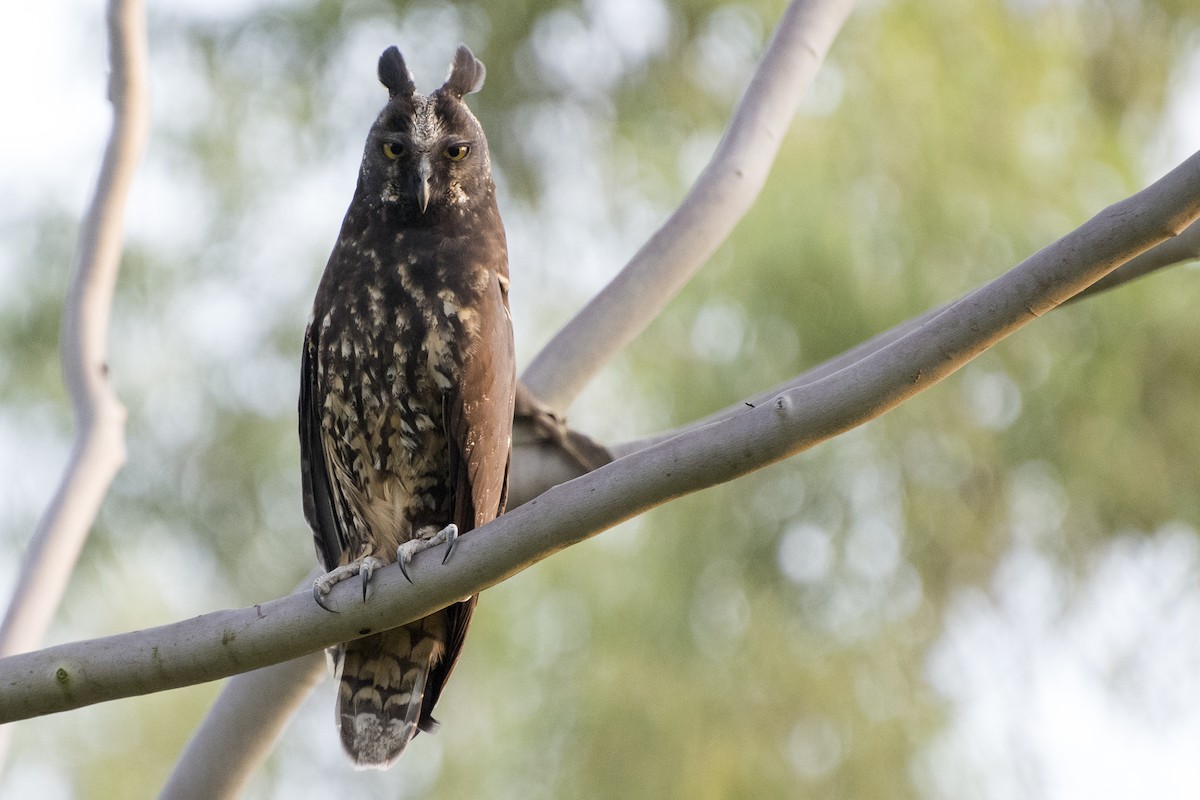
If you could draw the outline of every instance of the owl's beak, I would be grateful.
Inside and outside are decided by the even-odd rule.
[[[422,154],[418,162],[417,171],[418,184],[417,189],[417,197],[420,210],[422,214],[426,211],[431,195],[431,188],[432,168],[429,154]]]

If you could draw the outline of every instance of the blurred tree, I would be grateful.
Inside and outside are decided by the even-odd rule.
[[[1151,570],[1132,542],[1194,542],[1165,551],[1194,576],[1200,511],[1194,390],[1200,378],[1197,325],[1176,271],[1055,313],[887,417],[777,467],[658,510],[526,572],[486,594],[435,737],[421,737],[392,772],[353,774],[334,740],[329,691],[317,691],[251,790],[251,797],[316,797],[339,788],[406,797],[976,797],[1065,795],[1050,763],[1035,752],[1011,754],[988,738],[999,723],[958,724],[979,661],[1002,661],[1034,633],[1018,625],[958,663],[945,654],[970,631],[966,609],[1039,601],[1053,638],[1073,605],[1103,601],[1090,587],[1099,565]],[[55,640],[107,634],[286,593],[313,562],[298,502],[294,410],[299,343],[308,304],[352,187],[363,135],[382,100],[371,69],[384,45],[400,44],[422,87],[435,85],[456,42],[466,40],[490,68],[487,88],[473,104],[492,142],[511,239],[518,349],[525,358],[595,291],[672,206],[707,157],[781,7],[781,2],[338,3],[308,0],[286,4],[175,5],[151,9],[156,116],[114,315],[113,370],[128,411],[130,454],[65,604]],[[572,423],[607,442],[683,424],[786,378],[993,276],[1194,150],[1199,11],[1188,2],[924,4],[862,3],[811,90],[760,203],[704,272],[572,409]],[[74,212],[48,196],[2,211],[0,434],[5,442],[1,546],[19,553],[67,440],[53,346]],[[154,793],[217,688],[205,686],[22,723],[0,795],[135,798]],[[1095,657],[1098,691],[1126,692],[1155,676],[1109,663],[1081,634],[1079,652]],[[1145,633],[1151,651],[1200,675],[1200,655]],[[1164,718],[1194,731],[1200,690],[1180,682],[1179,715]],[[1015,779],[963,755],[999,746]]]

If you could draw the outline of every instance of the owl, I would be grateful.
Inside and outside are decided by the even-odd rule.
[[[447,558],[456,537],[497,517],[506,504],[515,388],[514,349],[508,298],[507,252],[484,131],[462,99],[482,86],[486,69],[467,47],[459,46],[444,85],[428,96],[418,93],[397,47],[382,53],[377,72],[390,97],[369,132],[353,198],[318,288],[303,345],[299,421],[304,509],[325,574],[312,590],[318,602],[341,580],[359,576],[365,603],[372,571],[397,561],[408,578],[407,564],[418,551],[445,544]],[[344,748],[358,766],[384,768],[395,762],[413,735],[438,726],[431,714],[460,653],[477,598],[472,597],[408,625],[340,645],[332,653],[339,680],[335,716]]]

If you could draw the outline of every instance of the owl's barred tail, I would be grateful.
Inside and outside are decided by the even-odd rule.
[[[441,656],[441,642],[424,630],[419,623],[346,643],[341,658],[341,669],[336,716],[343,746],[359,768],[386,768],[395,762],[418,731],[434,732],[438,723],[423,712],[427,680],[435,659]]]

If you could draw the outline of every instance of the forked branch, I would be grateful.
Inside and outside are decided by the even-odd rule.
[[[562,413],[594,375],[652,322],[669,301],[714,253],[754,203],[765,182],[799,100],[812,79],[853,6],[853,0],[794,0],[786,9],[752,79],[707,167],[679,206],[615,278],[568,323],[534,359],[521,377],[537,398]]]

